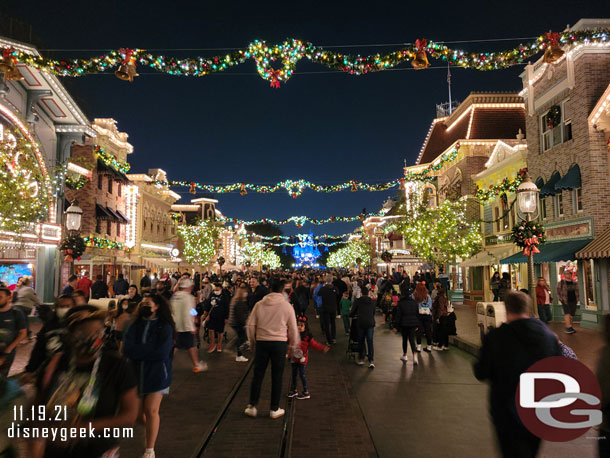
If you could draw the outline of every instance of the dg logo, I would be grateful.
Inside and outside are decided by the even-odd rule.
[[[549,357],[537,362],[521,375],[516,395],[517,410],[520,418],[526,428],[541,439],[554,442],[565,442],[573,440],[585,434],[589,429],[602,423],[601,400],[601,388],[593,372],[578,360],[562,357]]]

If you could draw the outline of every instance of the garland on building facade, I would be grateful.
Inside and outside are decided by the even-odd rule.
[[[505,177],[501,183],[496,185],[489,185],[488,189],[484,189],[476,186],[474,196],[481,201],[486,202],[495,198],[499,195],[509,193],[514,193],[523,182],[528,171],[528,168],[523,168],[518,171],[516,176],[512,179]]]
[[[76,235],[67,235],[62,241],[59,246],[59,249],[64,257],[64,261],[72,262],[75,260],[80,260],[82,255],[85,251],[87,246],[86,241],[83,237]]]
[[[539,52],[545,52],[545,61],[552,62],[563,56],[562,46],[590,43],[608,43],[610,34],[608,28],[543,34],[533,41],[503,51],[474,53],[459,49],[452,49],[442,43],[420,39],[409,45],[388,53],[365,56],[344,54],[327,50],[309,43],[294,39],[288,39],[282,43],[273,45],[257,39],[245,48],[221,56],[209,57],[194,57],[182,59],[160,55],[155,55],[140,49],[121,48],[90,59],[72,59],[58,60],[27,54],[11,48],[4,48],[3,59],[8,64],[14,65],[19,62],[59,76],[75,77],[102,72],[119,67],[115,73],[120,79],[131,81],[137,76],[136,66],[144,66],[169,75],[182,76],[202,76],[219,72],[244,63],[250,59],[255,61],[258,74],[276,88],[290,79],[300,59],[307,59],[330,69],[356,75],[387,70],[410,61],[414,68],[421,69],[429,67],[428,56],[459,67],[486,71],[501,69],[526,62]]]
[[[86,245],[88,247],[98,248],[102,249],[125,250],[127,249],[123,243],[96,236],[91,235],[83,238]]]
[[[404,174],[404,180],[409,181],[428,181],[434,178],[431,174],[433,172],[438,171],[446,164],[454,161],[457,157],[460,147],[460,143],[458,142],[455,148],[450,152],[443,154],[438,162],[432,164],[428,166],[424,169],[418,172],[410,172],[407,167],[405,167]]]
[[[95,144],[94,148],[94,152],[98,159],[100,159],[104,164],[112,167],[122,173],[126,173],[130,170],[131,166],[128,162],[119,160],[117,157],[106,152],[104,150],[101,146]]]

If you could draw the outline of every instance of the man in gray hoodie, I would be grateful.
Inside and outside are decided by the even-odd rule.
[[[245,410],[245,414],[253,417],[257,417],[257,405],[259,401],[263,378],[269,361],[271,361],[271,369],[272,385],[270,409],[270,417],[275,419],[285,414],[285,410],[279,407],[282,387],[282,376],[286,358],[288,341],[292,348],[298,347],[300,343],[300,335],[298,331],[294,309],[283,293],[285,284],[284,280],[278,278],[271,281],[271,292],[255,304],[253,309],[246,323],[246,329],[251,347],[255,348],[255,357],[249,404]]]

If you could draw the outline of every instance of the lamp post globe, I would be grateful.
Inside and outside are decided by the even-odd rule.
[[[524,180],[519,186],[516,191],[518,200],[519,210],[524,215],[527,222],[538,217],[538,204],[539,190],[535,183],[532,182],[528,174],[526,173]],[[534,253],[531,249],[528,256],[528,291],[532,301],[532,305],[534,316],[538,316],[536,294],[535,290],[536,286],[535,282]]]
[[[65,225],[67,230],[71,232],[76,232],[80,231],[83,211],[78,205],[78,203],[75,199],[65,211]]]

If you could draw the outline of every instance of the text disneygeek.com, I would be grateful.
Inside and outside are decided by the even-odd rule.
[[[8,430],[8,437],[11,439],[48,439],[52,441],[60,441],[65,442],[76,439],[84,439],[99,438],[114,439],[133,438],[133,427],[95,429],[90,422],[87,427],[38,427],[22,426],[18,424],[12,423]]]

